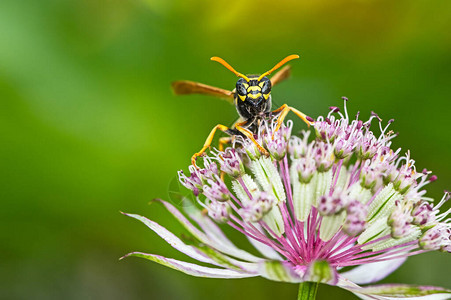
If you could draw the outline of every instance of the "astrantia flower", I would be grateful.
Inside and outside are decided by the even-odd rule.
[[[400,155],[400,149],[391,149],[391,140],[396,136],[387,130],[392,120],[385,126],[374,112],[368,121],[348,118],[345,105],[344,115],[334,106],[326,117],[318,117],[313,123],[316,139],[309,139],[309,132],[304,132],[299,136],[291,136],[292,123],[289,122],[273,135],[274,124],[272,119],[260,126],[256,139],[268,150],[269,157],[262,155],[251,141],[242,137],[237,138],[234,146],[223,151],[213,150],[204,160],[205,168],[197,169],[191,166],[189,177],[180,172],[179,177],[182,184],[193,192],[196,202],[182,212],[168,202],[159,200],[187,230],[194,237],[189,245],[158,224],[141,216],[127,214],[141,221],[179,251],[197,260],[215,266],[208,267],[151,254],[134,252],[127,255],[143,257],[193,276],[216,278],[239,278],[261,276],[272,280],[288,282],[319,282],[342,287],[365,299],[384,299],[418,297],[430,299],[448,299],[451,295],[451,291],[436,287],[399,285],[359,286],[380,280],[398,268],[409,256],[435,250],[451,252],[451,222],[447,217],[450,211],[441,213],[439,209],[449,197],[448,192],[436,206],[431,199],[425,197],[424,186],[437,178],[425,170],[418,173],[408,151],[406,155]],[[244,235],[262,255],[257,256],[235,246],[224,234],[217,223],[230,226]],[[304,297],[315,284],[302,284],[299,297]],[[376,134],[370,128],[374,122],[381,132]],[[224,182],[220,172],[229,177]]]

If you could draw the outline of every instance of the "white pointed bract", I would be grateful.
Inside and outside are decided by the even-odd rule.
[[[345,101],[344,115],[334,106],[326,117],[319,117],[313,123],[316,139],[309,140],[309,132],[302,132],[301,137],[291,136],[292,122],[282,126],[273,136],[275,125],[274,120],[261,124],[256,139],[269,152],[269,158],[262,155],[252,141],[242,136],[237,137],[234,146],[223,151],[214,150],[204,160],[204,168],[198,169],[190,166],[190,177],[179,171],[180,182],[187,188],[192,190],[196,200],[186,213],[201,229],[195,226],[171,204],[161,201],[192,235],[195,241],[187,245],[159,225],[142,217],[130,215],[140,220],[180,251],[200,261],[212,264],[216,268],[207,268],[150,254],[134,253],[130,254],[149,259],[194,276],[222,278],[234,278],[260,276],[273,280],[293,282],[314,281],[341,286],[364,298],[384,299],[437,294],[438,299],[445,299],[451,292],[440,288],[398,286],[360,287],[348,280],[346,276],[359,283],[370,283],[383,278],[393,271],[409,256],[433,250],[451,251],[451,226],[448,212],[440,213],[439,209],[449,197],[448,192],[436,206],[425,195],[424,186],[437,178],[425,170],[418,172],[409,152],[404,156],[399,155],[400,149],[391,149],[391,141],[395,136],[388,128],[392,120],[385,126],[374,112],[368,121],[350,120],[347,114]],[[259,258],[237,247],[224,235],[215,223],[225,223],[246,236],[263,256]],[[378,123],[379,134],[375,134],[370,128],[373,123]],[[340,275],[341,267],[357,267]],[[221,172],[228,175],[229,180],[222,181]],[[377,274],[363,275],[376,269]]]

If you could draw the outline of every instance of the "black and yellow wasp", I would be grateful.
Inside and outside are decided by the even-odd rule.
[[[233,137],[237,135],[245,136],[251,140],[264,155],[269,155],[266,149],[256,141],[254,137],[262,120],[265,120],[274,116],[278,116],[275,132],[279,129],[289,111],[293,112],[310,126],[313,120],[298,110],[285,104],[272,112],[271,87],[289,77],[290,73],[290,66],[285,66],[270,79],[266,77],[289,61],[300,57],[297,55],[289,55],[278,63],[270,70],[260,75],[244,75],[238,72],[225,61],[221,58],[212,56],[211,60],[218,62],[239,77],[234,90],[230,91],[196,82],[188,81],[176,81],[172,83],[172,87],[176,95],[191,94],[196,93],[210,95],[223,98],[235,106],[241,118],[230,128],[226,126],[219,124],[214,127],[207,138],[201,150],[193,155],[191,161],[194,166],[196,166],[196,159],[200,156],[210,147],[215,133],[218,129],[230,135],[219,140],[219,149],[223,150],[224,145],[230,143]]]

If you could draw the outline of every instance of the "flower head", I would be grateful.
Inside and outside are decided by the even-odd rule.
[[[193,191],[197,203],[186,208],[186,213],[201,229],[197,227],[172,205],[160,200],[198,241],[198,245],[187,245],[157,223],[136,215],[130,215],[140,220],[180,251],[202,262],[212,264],[216,268],[209,268],[151,254],[135,253],[130,254],[152,260],[194,276],[221,278],[237,278],[259,276],[274,280],[292,282],[315,281],[341,286],[361,296],[382,299],[386,297],[419,296],[440,293],[446,297],[450,296],[451,291],[430,287],[408,287],[404,285],[361,287],[357,285],[374,282],[390,274],[409,256],[435,250],[451,252],[451,226],[448,212],[440,213],[439,209],[449,197],[448,192],[436,206],[426,197],[424,187],[436,178],[427,171],[418,172],[409,152],[404,156],[400,156],[400,149],[392,149],[391,142],[395,136],[388,129],[393,120],[384,126],[380,117],[373,113],[367,121],[349,118],[345,106],[343,115],[337,107],[331,107],[329,115],[316,118],[313,127],[317,137],[311,141],[309,132],[303,132],[300,137],[291,135],[292,124],[284,125],[274,134],[274,121],[270,119],[260,125],[257,140],[268,150],[269,157],[261,155],[253,143],[240,136],[235,145],[223,151],[213,150],[201,169],[190,168],[190,177],[179,171],[179,179],[182,184]],[[246,236],[262,255],[258,257],[239,248],[226,238],[215,222],[224,223]],[[376,134],[370,127],[377,123],[380,133]],[[228,175],[229,180],[222,181],[220,171]],[[351,271],[341,272],[343,267],[353,267]],[[203,209],[203,214],[196,206]]]

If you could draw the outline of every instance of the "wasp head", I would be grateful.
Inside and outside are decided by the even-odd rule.
[[[271,86],[271,82],[267,76],[279,68],[287,62],[300,57],[297,55],[289,55],[268,71],[260,75],[244,75],[238,72],[220,57],[212,57],[211,60],[218,62],[239,77],[240,77],[236,84],[235,94],[237,107],[241,107],[245,106],[247,111],[250,115],[263,114],[268,107],[270,108],[270,100]]]
[[[247,76],[248,80],[241,78],[236,82],[236,89],[237,101],[241,101],[245,102],[259,112],[262,111],[261,107],[265,106],[265,102],[269,99],[271,91],[271,82],[268,77],[265,76],[261,78],[258,76],[252,75]]]

